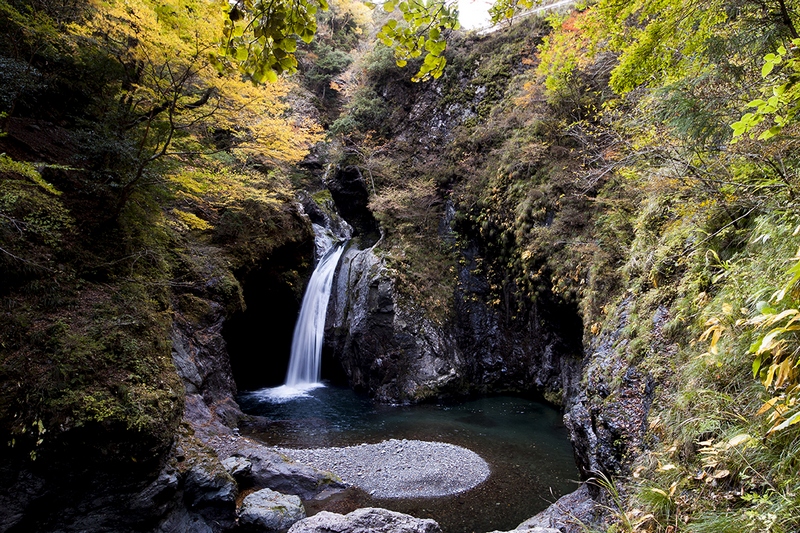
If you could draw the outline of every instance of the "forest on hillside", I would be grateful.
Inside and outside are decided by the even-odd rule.
[[[0,467],[2,531],[78,531],[85,527],[83,503],[115,487],[96,530],[127,516],[127,494],[142,490],[166,465],[188,476],[191,461],[220,464],[200,431],[186,420],[195,393],[232,429],[241,419],[233,404],[237,360],[199,366],[208,389],[193,390],[173,355],[181,339],[218,346],[196,332],[227,336],[248,307],[247,291],[266,276],[297,306],[315,258],[310,214],[336,212],[335,181],[356,174],[367,197],[356,218],[354,245],[373,250],[393,284],[397,303],[431,330],[451,332],[478,301],[512,339],[526,338],[535,323],[580,363],[574,392],[561,382],[462,381],[412,391],[394,401],[412,402],[478,392],[536,392],[565,410],[570,428],[589,428],[601,443],[588,450],[573,442],[581,474],[593,481],[603,517],[582,525],[586,531],[709,532],[756,531],[786,533],[800,531],[800,162],[798,114],[800,110],[800,6],[792,0],[592,0],[548,13],[512,18],[537,4],[531,0],[498,0],[492,9],[495,32],[460,30],[455,6],[434,0],[372,3],[355,0],[244,0],[0,0],[0,442],[8,462]],[[157,531],[163,517],[154,515],[132,521],[131,530]],[[469,292],[468,280],[480,280],[482,290]]]

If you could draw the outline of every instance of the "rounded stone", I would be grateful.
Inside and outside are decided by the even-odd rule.
[[[285,530],[306,516],[305,510],[298,496],[284,494],[268,489],[262,489],[245,497],[239,511],[239,524],[246,526],[251,526],[271,531]]]

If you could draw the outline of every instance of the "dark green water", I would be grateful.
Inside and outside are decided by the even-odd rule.
[[[253,435],[269,444],[300,448],[375,443],[392,438],[425,440],[446,442],[469,448],[483,457],[491,467],[492,472],[488,480],[466,493],[442,498],[395,500],[376,500],[357,490],[319,505],[311,503],[306,506],[309,513],[325,509],[342,513],[364,506],[378,506],[438,521],[446,533],[483,533],[494,530],[512,530],[521,522],[542,510],[559,497],[577,488],[578,475],[569,441],[558,410],[542,403],[514,396],[492,396],[456,403],[427,404],[412,406],[389,406],[373,404],[370,400],[347,389],[329,386],[310,391],[307,396],[276,404],[258,392],[241,394],[239,400],[245,412],[263,416],[272,421],[268,430]]]

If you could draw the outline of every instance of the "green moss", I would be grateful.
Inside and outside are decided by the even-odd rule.
[[[36,165],[29,162],[16,161],[4,154],[0,154],[0,175],[5,174],[15,175],[26,178],[49,193],[57,196],[61,194],[54,186],[43,179]]]
[[[190,322],[198,324],[202,322],[211,313],[212,309],[211,303],[207,300],[190,294],[182,294],[178,296],[178,308],[186,317]]]
[[[312,198],[317,205],[321,207],[326,207],[332,201],[332,197],[329,189],[326,188],[317,192],[312,194]]]

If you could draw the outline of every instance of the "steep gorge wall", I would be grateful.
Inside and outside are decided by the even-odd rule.
[[[541,22],[530,20],[486,38],[471,36],[455,42],[444,77],[425,86],[405,84],[400,74],[384,71],[366,83],[394,112],[374,128],[383,134],[381,156],[373,159],[343,158],[341,168],[361,168],[359,181],[332,174],[333,188],[359,187],[365,194],[374,185],[375,195],[363,194],[361,210],[369,208],[381,224],[382,239],[376,244],[351,249],[344,255],[330,311],[326,340],[354,386],[386,402],[411,402],[448,395],[506,391],[538,393],[563,406],[582,475],[623,472],[645,444],[648,413],[655,395],[656,381],[636,356],[642,344],[628,337],[638,319],[630,303],[611,306],[621,290],[615,271],[622,259],[614,255],[620,243],[607,247],[593,232],[598,184],[587,186],[574,177],[581,171],[581,153],[562,129],[561,117],[546,105],[535,70],[538,59],[536,47],[547,30]],[[665,340],[659,331],[670,318],[664,309],[653,321],[647,350],[663,352]]]
[[[374,249],[360,250],[351,247],[342,258],[329,311],[326,342],[346,372],[352,386],[367,391],[379,400],[388,403],[414,402],[446,395],[463,395],[476,392],[539,392],[557,403],[577,395],[581,364],[580,344],[574,342],[581,329],[572,330],[573,339],[566,340],[561,337],[571,327],[580,327],[580,320],[567,316],[568,325],[557,330],[542,317],[532,317],[524,323],[506,324],[501,314],[477,298],[485,281],[470,273],[466,266],[461,271],[464,289],[454,295],[454,318],[444,324],[437,323],[426,316],[424,310],[402,301],[394,288],[397,281]]]
[[[378,163],[346,157],[329,178],[329,187],[342,215],[362,234],[375,233],[374,216],[381,222],[381,240],[354,243],[344,257],[336,283],[326,339],[354,386],[368,391],[384,402],[411,402],[449,394],[508,391],[541,393],[553,401],[562,402],[576,394],[581,365],[583,328],[577,307],[549,293],[535,302],[526,302],[520,312],[494,301],[493,283],[479,265],[496,261],[477,238],[457,229],[455,219],[464,216],[466,207],[455,201],[454,190],[461,180],[451,162],[454,141],[483,122],[505,97],[509,78],[531,69],[524,61],[542,34],[536,25],[485,40],[474,36],[458,42],[444,78],[425,85],[409,84],[405,71],[388,67],[369,84],[392,114],[379,124],[360,124],[363,129],[375,128],[384,135],[383,161]],[[420,216],[413,213],[423,205],[429,206]],[[438,286],[425,287],[431,277]],[[396,201],[407,202],[402,208],[393,206]]]

